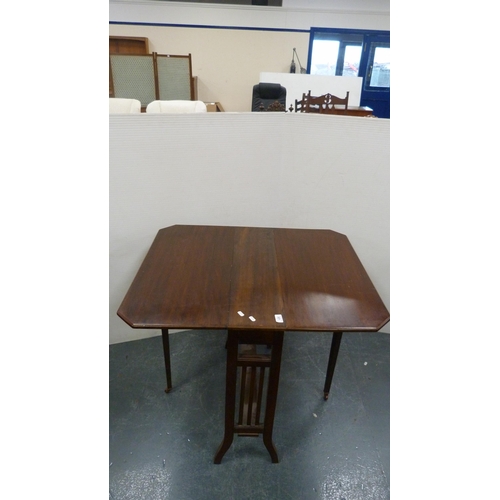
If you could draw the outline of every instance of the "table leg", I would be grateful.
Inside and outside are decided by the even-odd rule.
[[[226,384],[225,407],[225,424],[224,437],[215,456],[214,461],[215,464],[220,464],[224,455],[231,445],[233,440],[236,398],[237,370],[238,346],[238,337],[229,331],[226,343],[227,354],[226,369]]]
[[[324,389],[324,400],[328,399],[333,376],[335,368],[340,346],[343,332],[334,332],[333,334],[330,352],[325,382]]]
[[[227,345],[226,386],[225,424],[224,438],[214,458],[214,464],[220,464],[224,455],[233,442],[234,433],[244,436],[256,436],[263,433],[263,441],[274,464],[279,461],[276,449],[272,439],[272,435],[278,390],[284,331],[229,331]],[[271,345],[271,355],[259,355],[252,352],[239,354],[238,349],[239,344],[258,345]],[[239,401],[239,420],[235,423],[238,367],[241,367],[241,375]],[[265,370],[268,370],[264,423],[260,420],[260,415],[264,390]]]
[[[281,359],[282,352],[283,334],[285,332],[274,332],[275,340],[272,345],[272,359],[269,376],[265,418],[264,423],[263,441],[269,453],[270,453],[272,462],[279,463],[277,451],[272,440],[272,435],[275,413],[277,398],[279,382]]]
[[[167,386],[165,390],[167,394],[172,388],[171,368],[170,359],[170,355],[169,336],[168,329],[162,329],[162,333],[163,347],[165,366],[166,372]]]

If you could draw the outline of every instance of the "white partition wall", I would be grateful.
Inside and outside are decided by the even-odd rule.
[[[347,235],[388,308],[389,302],[389,121],[370,118],[328,116],[297,113],[206,113],[187,115],[110,115],[110,168],[110,342],[115,343],[160,334],[153,330],[134,330],[117,317],[116,312],[158,229],[175,224],[195,224],[311,228],[328,228]]]

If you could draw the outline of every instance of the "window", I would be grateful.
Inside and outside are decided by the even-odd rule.
[[[316,75],[351,76],[358,76],[359,67],[361,58],[363,37],[359,35],[355,35],[334,33],[317,33],[314,37],[312,43],[312,53],[310,69],[310,74]]]
[[[386,44],[380,44],[372,48],[372,55],[371,72],[369,76],[369,87],[374,88],[386,88],[390,87],[390,47]]]
[[[343,69],[342,76],[358,76],[362,48],[361,45],[347,45],[345,49]]]

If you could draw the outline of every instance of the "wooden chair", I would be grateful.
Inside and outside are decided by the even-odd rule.
[[[301,101],[295,100],[295,112],[319,113],[334,114],[339,110],[343,109],[347,110],[348,104],[349,92],[347,92],[345,98],[340,98],[329,93],[319,96],[312,96],[310,89],[307,94],[304,93]],[[337,107],[335,106],[343,106],[343,108]]]
[[[310,91],[308,91],[308,94],[303,94],[303,103],[302,105],[304,109],[303,112],[310,113],[319,113],[322,105],[324,101],[324,96],[312,96]]]
[[[309,90],[307,94],[303,93],[301,101],[295,100],[295,112],[319,113],[319,100],[316,104],[316,100],[321,98],[315,96],[311,96],[311,91]]]
[[[302,100],[299,100],[295,99],[295,112],[305,112],[304,99],[305,101],[305,95],[303,92]]]
[[[348,106],[349,92],[346,92],[346,98],[340,98],[329,93],[322,96],[323,102],[319,108],[319,112],[323,114],[335,114],[342,110],[347,110]]]

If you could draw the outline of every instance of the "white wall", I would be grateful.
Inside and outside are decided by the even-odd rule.
[[[109,0],[110,21],[149,22],[149,23],[218,26],[294,29],[304,29],[308,30],[312,27],[326,27],[376,29],[389,30],[389,17],[390,7],[389,0],[325,0],[321,1],[293,0],[283,1],[283,7],[269,7],[171,2],[164,2],[153,0]]]
[[[389,296],[389,120],[369,118],[326,116],[289,113],[208,113],[193,115],[113,115],[109,117],[110,133],[109,155],[110,181],[110,342],[115,343],[158,334],[158,331],[130,329],[115,313],[159,228],[175,224],[201,224],[320,228],[332,229],[347,235],[388,308]]]
[[[390,6],[390,0],[282,0],[282,7],[287,8],[293,8],[313,10],[334,11],[344,10],[347,11],[372,11],[389,12]]]
[[[231,6],[225,5],[133,0],[110,0],[110,21],[114,23],[150,23],[151,25],[109,24],[109,35],[148,37],[151,50],[163,54],[192,54],[193,75],[197,77],[199,99],[208,102],[219,101],[225,110],[243,112],[251,110],[251,93],[253,85],[259,82],[259,75],[263,72],[289,73],[293,47],[297,50],[301,64],[306,68],[309,42],[309,31],[311,27],[349,28],[383,30],[389,30],[389,8],[387,0],[356,0],[356,4],[348,0],[341,0],[334,2],[284,2],[284,7]]]

